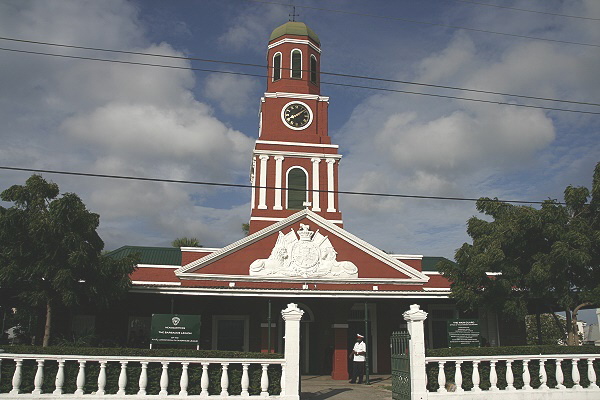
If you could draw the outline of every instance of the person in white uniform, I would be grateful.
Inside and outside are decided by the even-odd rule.
[[[363,340],[364,340],[364,336],[360,334],[356,334],[356,342],[351,353],[349,358],[352,357],[353,361],[353,366],[351,379],[349,382],[355,385],[358,377],[358,384],[363,384],[363,375],[365,370],[366,352],[367,351],[366,344]]]

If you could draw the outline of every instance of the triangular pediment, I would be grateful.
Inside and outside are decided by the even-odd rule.
[[[427,282],[429,278],[420,271],[398,260],[311,211],[305,209],[217,251],[184,265],[174,273],[181,279],[248,279],[263,281],[319,281],[340,282],[357,281],[390,282],[420,284]]]

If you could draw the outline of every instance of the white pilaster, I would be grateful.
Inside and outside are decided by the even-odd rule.
[[[283,395],[287,398],[299,400],[299,396],[300,340],[300,321],[304,312],[294,303],[289,303],[286,309],[282,310],[281,314],[285,322],[285,335],[284,339],[285,347],[284,351],[285,363],[285,371],[284,382],[282,382]]]
[[[255,189],[256,183],[256,159],[253,155],[252,164],[252,166],[250,179],[250,183],[252,187],[251,192],[252,190],[251,197],[251,209],[253,210],[256,206],[256,187]]]
[[[424,321],[427,317],[427,313],[421,310],[419,305],[413,304],[408,311],[403,313],[403,317],[407,322],[407,326],[410,336],[409,353],[410,357],[411,385],[411,400],[418,400],[427,399],[428,393],[426,388],[427,382],[425,352],[424,327]]]
[[[313,165],[312,178],[312,183],[313,181],[312,187],[313,191],[312,200],[312,212],[321,212],[320,205],[320,195],[319,188],[320,190],[319,181],[319,163],[321,162],[321,158],[310,158]]]
[[[270,157],[267,155],[260,155],[260,175],[259,202],[258,209],[267,209],[266,202],[267,168],[267,161]]]
[[[334,165],[337,160],[330,158],[326,159],[327,164],[327,168],[328,184],[327,183],[328,197],[327,212],[336,212],[335,204],[335,197],[334,192],[335,188],[334,171]]]
[[[283,210],[282,203],[282,165],[284,158],[283,156],[274,156],[276,163],[275,170],[276,168],[275,175],[275,203],[273,209],[276,210]]]

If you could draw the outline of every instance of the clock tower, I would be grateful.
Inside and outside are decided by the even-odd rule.
[[[321,55],[320,40],[314,31],[301,22],[291,21],[276,28],[270,36],[267,54],[267,90],[261,100],[259,130],[253,153],[251,179],[253,185],[251,207],[250,234],[260,230],[293,214],[302,209],[307,208],[341,227],[342,221],[338,203],[338,165],[341,157],[338,153],[338,146],[331,143],[328,133],[327,117],[329,98],[320,94],[320,59]]]

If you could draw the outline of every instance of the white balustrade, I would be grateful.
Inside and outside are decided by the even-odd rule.
[[[118,380],[118,389],[117,394],[120,395],[125,395],[126,393],[127,377],[127,372],[126,370],[128,361],[121,361],[120,364],[121,364],[121,368]]]
[[[107,367],[110,371],[116,363],[120,368],[117,382],[116,395],[122,397],[139,397],[152,396],[147,393],[148,383],[148,364],[153,363],[161,363],[160,390],[158,398],[168,395],[169,378],[168,373],[170,364],[180,364],[182,368],[181,376],[179,382],[180,389],[178,396],[189,396],[190,365],[201,365],[200,389],[199,397],[213,397],[220,398],[233,396],[229,393],[230,381],[228,372],[231,364],[241,366],[242,372],[239,383],[241,387],[240,397],[269,397],[277,399],[296,399],[284,394],[286,359],[210,359],[188,358],[184,359],[172,357],[159,358],[126,356],[120,357],[110,356],[52,355],[0,353],[0,361],[8,359],[14,361],[15,367],[12,377],[12,390],[8,393],[0,393],[0,400],[5,396],[13,396],[18,394],[20,398],[43,398],[47,395],[51,398],[64,395],[77,399],[84,397],[108,396],[106,392],[107,380]],[[29,394],[23,394],[21,388],[23,377],[23,364],[25,360],[34,360],[37,364],[33,380],[34,390]],[[140,363],[141,367],[138,384],[139,390],[132,393],[126,393],[127,381],[127,367],[132,363]],[[281,394],[274,396],[269,394],[268,389],[270,384],[268,370],[271,365],[277,365],[281,367]],[[54,390],[43,394],[44,370],[49,361],[57,362],[57,369]],[[97,378],[97,391],[85,394],[86,374],[86,368],[92,363],[100,366]],[[216,395],[209,395],[210,380],[209,375],[209,368],[211,364],[221,366],[221,375],[220,379],[221,389],[220,393]],[[65,393],[63,388],[67,376],[65,372],[67,363],[76,363],[77,369],[74,385],[76,389],[74,393]],[[261,368],[260,383],[260,393],[250,396],[250,369],[252,365]]]
[[[107,362],[105,361],[100,361],[100,369],[97,382],[98,384],[98,388],[96,392],[97,395],[105,395],[106,377],[106,368]]]
[[[523,390],[530,390],[533,388],[530,386],[531,378],[529,368],[529,361],[531,360],[526,359],[522,361],[523,365],[523,381],[524,385],[523,386]]]
[[[444,366],[448,363],[454,363],[456,367],[453,379],[456,385],[455,392],[463,392],[463,395],[479,393],[485,398],[481,388],[481,363],[490,363],[489,381],[490,385],[489,391],[497,391],[501,390],[498,386],[498,362],[506,363],[506,391],[533,393],[539,391],[549,391],[547,367],[554,368],[554,374],[557,382],[553,389],[558,389],[562,391],[598,391],[597,397],[591,397],[600,399],[600,388],[597,383],[597,375],[594,369],[595,360],[600,360],[600,354],[588,354],[566,355],[548,355],[541,357],[529,355],[441,357],[426,357],[426,363],[431,365],[435,363],[438,371],[437,380],[438,387],[435,392],[442,396],[453,394],[446,389],[447,379]],[[472,363],[473,368],[470,376],[473,386],[471,390],[465,391],[461,386],[464,380],[468,381],[469,376],[463,374],[469,370],[462,367],[466,363]],[[581,385],[581,376],[586,376],[590,384],[584,389]],[[539,387],[531,387],[538,368]],[[523,387],[518,389],[513,385],[516,379],[523,381]],[[513,366],[517,362],[522,362],[523,367],[520,371],[516,366],[513,372]],[[567,389],[565,385],[565,380],[573,382],[573,386]],[[553,397],[556,393],[556,399],[561,399],[558,394],[562,392],[552,390]],[[581,360],[585,361],[578,365]],[[563,363],[565,368],[563,373]]]
[[[148,381],[147,372],[148,362],[141,362],[141,368],[140,375],[138,383],[139,386],[138,395],[142,396],[147,394],[147,393],[146,389]]]
[[[437,392],[439,392],[443,393],[447,392],[446,385],[446,377],[444,368],[445,364],[445,361],[440,361],[438,364],[438,387],[439,385]]]
[[[265,397],[269,397],[268,390],[269,382],[268,377],[268,373],[267,368],[268,370],[268,364],[261,364],[262,368],[261,381],[261,396]]]
[[[43,374],[44,360],[42,359],[38,359],[37,362],[37,368],[34,380],[34,389],[32,393],[33,394],[42,394]]]
[[[229,363],[221,363],[222,367],[221,379],[220,384],[221,382],[221,396],[229,396],[228,389],[229,385],[228,368]]]
[[[454,378],[456,387],[455,391],[458,392],[463,392],[464,390],[462,387],[463,380],[461,368],[462,361],[456,361],[455,366],[455,376]]]
[[[477,392],[481,391],[480,384],[479,363],[479,361],[473,361],[473,375],[472,379],[473,385],[473,391]]]
[[[579,359],[577,358],[573,358],[572,361],[572,379],[574,383],[573,389],[582,389],[582,388],[579,383],[580,383],[580,375],[578,367],[578,363]]]
[[[507,386],[506,390],[515,390],[514,383],[514,375],[512,369],[512,360],[507,360],[506,363],[506,378]]]
[[[189,383],[188,370],[189,363],[185,362],[183,363],[182,364],[182,371],[180,381],[180,390],[179,395],[182,396],[187,396],[188,394],[187,388]]]
[[[84,360],[80,360],[79,363],[79,368],[76,380],[77,390],[76,388],[75,394],[79,395],[83,395],[84,393],[85,377],[85,367],[86,361]]]

